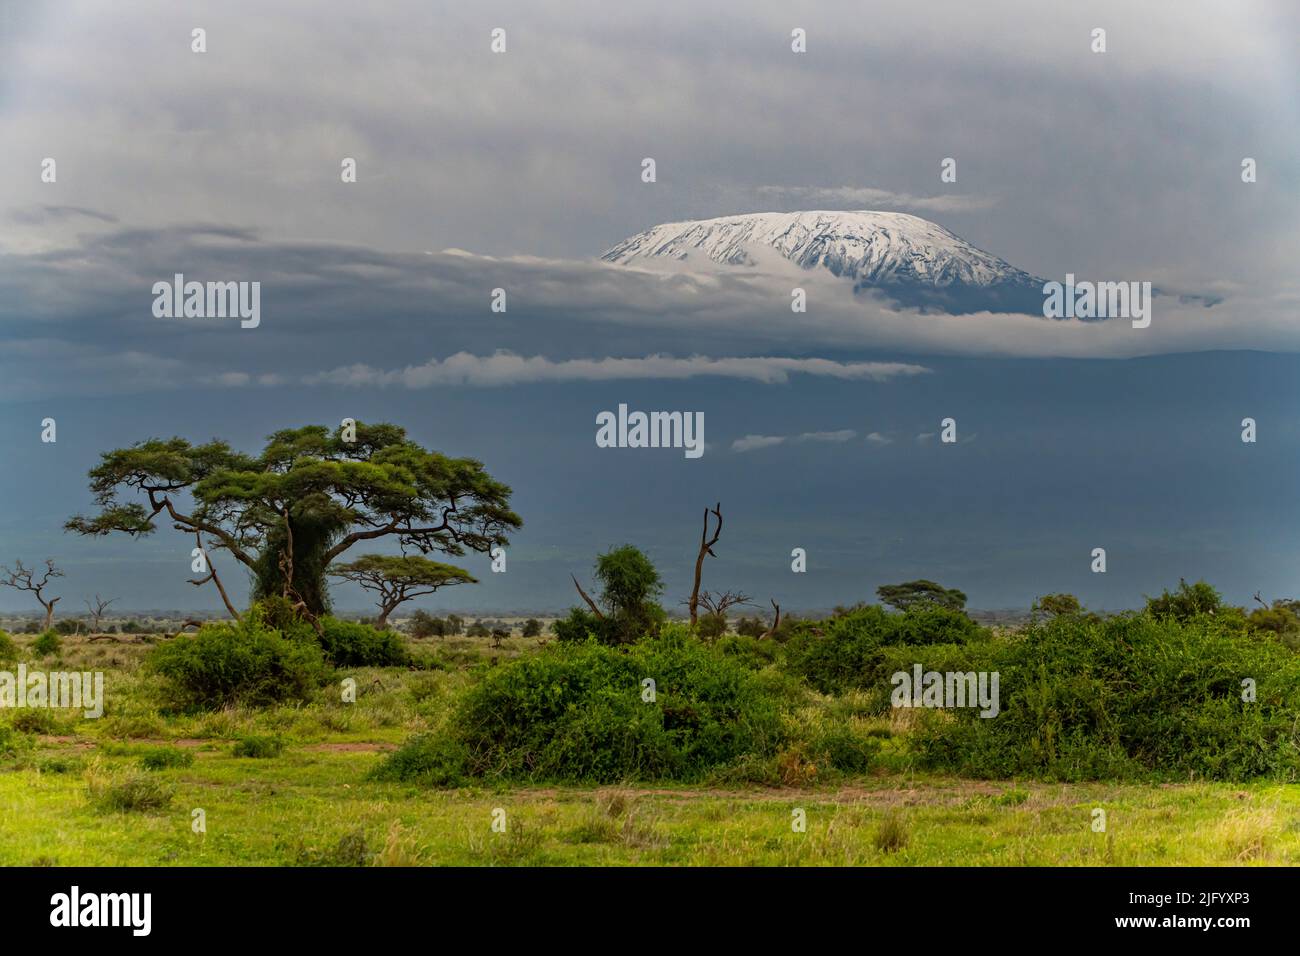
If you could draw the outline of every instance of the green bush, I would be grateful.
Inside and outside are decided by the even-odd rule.
[[[157,646],[146,659],[146,668],[162,677],[169,706],[184,710],[215,709],[237,704],[256,706],[291,700],[306,701],[329,674],[320,648],[316,643],[290,639],[264,624],[259,607],[254,606],[241,621],[206,624],[194,635],[180,635]]]
[[[690,638],[683,627],[669,626],[661,636],[632,645],[625,651],[591,642],[551,645],[538,655],[521,658],[494,669],[461,697],[443,734],[415,737],[383,763],[376,774],[381,779],[415,779],[446,787],[469,777],[535,781],[612,782],[626,779],[695,781],[712,769],[748,754],[773,754],[783,738],[780,689],[727,656]],[[656,700],[643,702],[644,679],[655,680]]]
[[[922,605],[903,613],[889,613],[878,606],[864,604],[820,622],[802,622],[796,635],[786,645],[783,666],[823,693],[839,693],[852,688],[875,689],[895,669],[886,663],[886,649],[894,646],[917,647],[929,645],[960,644],[988,639],[989,633],[960,611],[933,605]]]
[[[62,648],[62,642],[58,633],[53,630],[47,630],[38,637],[31,645],[32,652],[39,657],[53,656],[59,654]]]
[[[317,637],[328,658],[338,667],[397,666],[407,664],[408,654],[402,638],[394,631],[380,631],[369,625],[340,620],[329,616],[320,618],[321,633]]]
[[[25,708],[16,711],[12,718],[12,724],[15,730],[29,734],[54,734],[57,729],[57,721],[54,715],[50,710],[42,708]]]
[[[697,624],[697,634],[701,639],[709,641],[717,640],[728,633],[728,621],[724,614],[707,613],[699,617]]]
[[[428,612],[418,608],[411,616],[407,624],[407,628],[412,637],[419,638],[438,637],[447,636],[450,626],[445,619],[432,616]]]
[[[246,735],[238,738],[232,749],[234,757],[261,759],[268,759],[278,757],[284,752],[284,741],[278,737],[254,735]]]
[[[32,738],[9,724],[0,723],[0,757],[13,757],[32,748],[33,742]]]
[[[174,790],[151,775],[133,772],[119,778],[103,777],[96,774],[91,776],[88,786],[88,794],[92,803],[102,812],[148,812],[162,810],[170,804],[174,795]]]
[[[771,640],[761,640],[755,637],[737,634],[723,637],[716,644],[718,651],[751,669],[760,670],[776,661],[780,652],[780,646]]]
[[[194,756],[192,752],[178,747],[170,746],[159,746],[144,751],[141,756],[141,764],[144,769],[154,771],[178,767],[187,767],[192,765],[194,761]]]
[[[1222,622],[1212,615],[1155,617],[1147,614],[1120,616],[1099,622],[1068,615],[1030,627],[1013,641],[997,642],[979,659],[969,656],[961,667],[954,658],[951,669],[999,671],[1001,714],[981,719],[975,709],[924,711],[912,742],[926,765],[970,776],[992,778],[1027,776],[1070,781],[1088,779],[1190,779],[1241,780],[1268,775],[1290,781],[1300,779],[1300,753],[1297,749],[1296,713],[1300,713],[1300,658],[1274,640],[1241,632],[1234,621]],[[1255,681],[1255,701],[1243,701],[1243,680]]]
[[[6,663],[16,661],[19,656],[19,648],[10,635],[2,630],[0,630],[0,663]]]

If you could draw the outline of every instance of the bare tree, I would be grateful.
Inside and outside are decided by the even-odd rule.
[[[777,631],[780,625],[780,607],[775,601],[770,599],[770,603],[772,603],[775,613],[774,619],[771,626],[759,639],[773,637]]]
[[[722,591],[716,594],[707,590],[699,593],[697,601],[698,606],[702,606],[709,613],[715,615],[725,615],[730,608],[735,606],[752,604],[751,598],[741,592]]]
[[[712,511],[705,509],[703,519],[703,527],[700,546],[695,565],[693,589],[688,604],[691,625],[696,625],[698,617],[698,609],[700,602],[700,589],[703,565],[706,555],[716,557],[711,547],[719,540],[722,527],[722,518],[719,502]],[[710,538],[709,533],[709,517],[712,513],[717,519],[716,529]]]
[[[20,590],[31,591],[45,610],[44,630],[51,628],[55,604],[62,598],[56,597],[47,599],[44,595],[44,590],[49,584],[51,578],[64,577],[64,572],[56,568],[52,559],[45,559],[46,570],[38,581],[35,576],[35,570],[26,568],[21,561],[17,561],[15,571],[5,567],[0,568],[0,584]]]
[[[101,599],[97,593],[93,601],[89,600],[83,600],[87,607],[92,620],[92,632],[97,633],[101,631],[101,621],[107,608],[116,600],[116,598],[105,600]]]

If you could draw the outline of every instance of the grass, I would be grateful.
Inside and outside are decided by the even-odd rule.
[[[326,687],[308,704],[185,716],[158,714],[149,680],[137,668],[147,644],[90,645],[70,636],[62,649],[67,665],[106,671],[106,713],[99,721],[60,711],[30,727],[31,745],[0,761],[0,865],[253,865],[326,866],[507,865],[839,865],[866,866],[1006,865],[1300,865],[1300,787],[1273,783],[1148,785],[975,781],[910,772],[904,763],[884,761],[884,771],[837,780],[784,786],[542,787],[440,791],[367,779],[374,765],[413,731],[437,728],[453,695],[496,655],[522,653],[537,642],[512,639],[498,651],[486,640],[456,649],[466,662],[444,670],[356,669],[357,702],[345,705],[337,687]],[[285,745],[279,754],[252,760],[234,755],[234,743],[244,737],[278,739]],[[834,704],[837,719],[856,719],[852,697]],[[904,731],[907,716],[891,715],[881,734]],[[1106,832],[1092,831],[1094,808],[1106,811]],[[791,824],[794,809],[803,809],[807,829],[796,833]],[[496,809],[505,813],[505,832],[491,828]],[[439,653],[439,639],[429,640],[428,653]],[[205,825],[196,832],[196,809]]]

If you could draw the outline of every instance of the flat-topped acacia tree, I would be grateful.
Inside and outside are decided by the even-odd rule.
[[[433,593],[443,587],[466,583],[478,583],[477,579],[459,567],[429,560],[420,556],[365,554],[348,563],[331,565],[326,574],[351,581],[379,595],[378,606],[381,612],[374,625],[381,629],[387,626],[389,616],[403,602]]]
[[[154,532],[158,519],[169,520],[175,529],[195,535],[207,552],[227,551],[253,575],[253,597],[286,596],[314,616],[329,609],[325,572],[330,564],[359,542],[386,539],[423,554],[461,555],[508,544],[507,532],[521,527],[523,521],[509,508],[510,487],[492,478],[475,459],[449,457],[419,446],[398,425],[357,423],[331,430],[321,425],[274,432],[259,456],[236,452],[223,440],[195,446],[183,438],[153,439],[103,453],[88,477],[100,512],[70,519],[65,529],[94,537],[119,532],[136,538]],[[221,588],[227,609],[238,615]]]

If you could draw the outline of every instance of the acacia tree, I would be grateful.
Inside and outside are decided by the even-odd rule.
[[[375,623],[378,628],[386,628],[389,615],[402,603],[413,598],[430,594],[442,587],[466,583],[478,583],[477,579],[461,568],[415,556],[366,554],[346,564],[332,566],[327,573],[332,576],[353,582],[379,595],[378,605],[381,613]]]
[[[44,592],[52,578],[63,577],[65,573],[56,567],[52,559],[46,559],[45,563],[46,567],[39,580],[35,577],[37,570],[26,568],[20,560],[15,562],[15,569],[11,571],[8,567],[0,568],[0,584],[33,593],[46,612],[42,630],[47,632],[51,627],[55,605],[62,597],[45,598]]]
[[[930,580],[919,579],[900,584],[892,585],[883,585],[877,588],[877,594],[883,603],[904,612],[914,608],[931,607],[939,607],[960,611],[964,609],[967,598],[965,593],[957,589],[946,588]]]
[[[509,506],[510,487],[492,478],[475,459],[450,457],[422,448],[394,424],[357,422],[345,429],[311,426],[274,432],[259,456],[236,452],[223,440],[195,446],[183,438],[153,439],[104,453],[88,475],[99,513],[71,518],[64,527],[81,534],[99,536],[118,532],[137,537],[153,533],[160,518],[184,533],[204,536],[204,551],[225,550],[252,574],[254,598],[283,595],[313,616],[327,612],[329,604],[325,573],[334,561],[359,542],[388,538],[405,550],[457,556],[508,544],[507,532],[523,525]]]

